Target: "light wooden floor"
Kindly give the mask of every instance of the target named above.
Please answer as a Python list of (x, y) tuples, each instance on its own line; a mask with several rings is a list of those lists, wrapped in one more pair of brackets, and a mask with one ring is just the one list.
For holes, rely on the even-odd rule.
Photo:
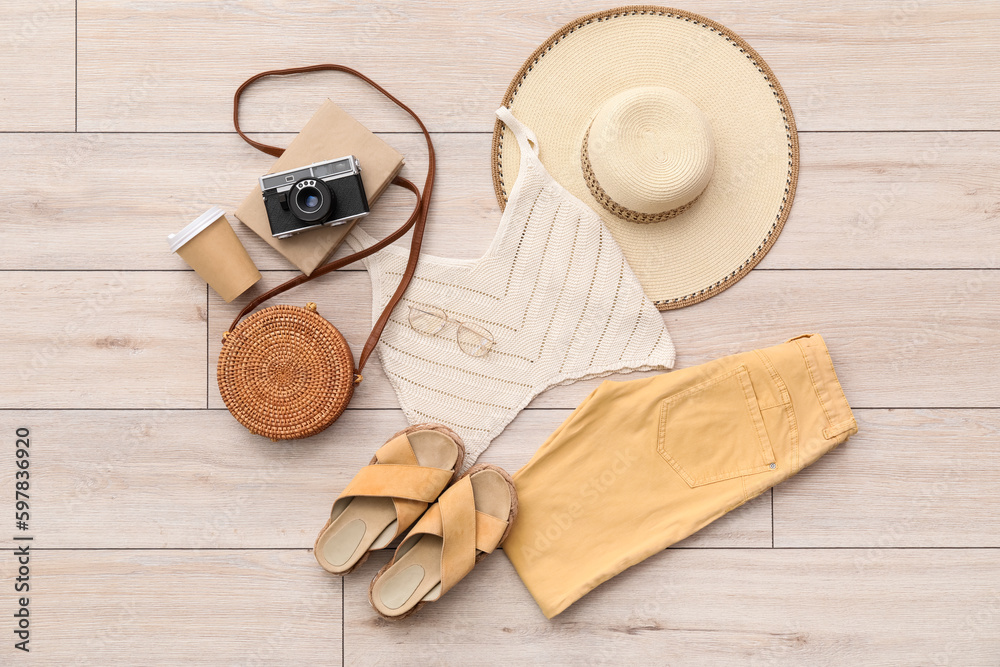
[[(222, 407), (213, 370), (222, 332), (234, 313), (167, 249), (166, 235), (212, 204), (231, 212), (272, 160), (244, 144), (231, 129), (231, 95), (241, 80), (263, 69), (332, 61), (358, 67), (413, 106), (436, 134), (439, 179), (425, 246), (432, 253), (471, 258), (482, 254), (499, 221), (488, 166), (492, 112), (521, 61), (558, 25), (608, 4), (559, 0), (456, 3), (414, 0), (376, 4), (266, 1), (0, 0), (0, 239), (0, 507), (6, 556), (0, 559), (1, 664), (433, 664), (1000, 665), (1000, 3), (988, 0), (690, 1), (683, 6), (734, 28), (761, 52), (785, 86), (799, 125), (802, 160), (799, 194), (783, 235), (761, 265), (736, 287), (700, 305), (664, 314), (684, 367), (816, 330), (826, 336), (861, 433), (813, 467), (681, 544), (608, 582), (553, 621), (544, 620), (503, 554), (487, 559), (454, 592), (401, 625), (381, 622), (367, 605), (366, 585), (387, 553), (344, 581), (321, 572), (309, 549), (336, 493), (404, 419), (376, 359), (347, 415), (332, 429), (307, 441), (279, 445), (248, 435)], [(407, 176), (421, 178), (421, 140), (405, 116), (343, 76), (322, 74), (292, 82), (265, 82), (245, 97), (245, 128), (285, 143), (328, 95), (408, 156)], [(30, 657), (12, 647), (14, 430), (21, 425), (32, 429), (32, 568)], [(541, 395), (490, 448), (482, 459), (516, 470), (595, 384), (585, 381)], [(367, 275), (354, 269), (291, 293), (285, 302), (316, 301), (358, 349), (367, 332), (370, 293)], [(269, 287), (292, 275), (287, 264), (238, 226)], [(376, 234), (399, 222), (410, 201), (391, 194), (365, 224)]]

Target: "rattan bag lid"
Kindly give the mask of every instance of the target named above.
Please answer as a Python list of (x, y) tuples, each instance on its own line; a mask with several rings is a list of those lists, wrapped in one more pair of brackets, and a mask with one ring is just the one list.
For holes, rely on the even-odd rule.
[(310, 303), (305, 308), (280, 304), (263, 309), (246, 318), (225, 337), (218, 363), (218, 386), (225, 404), (234, 417), (252, 433), (278, 440), (305, 438), (324, 430), (340, 416), (352, 397), (355, 383), (355, 367), (352, 352), (340, 331), (316, 312), (316, 304)]

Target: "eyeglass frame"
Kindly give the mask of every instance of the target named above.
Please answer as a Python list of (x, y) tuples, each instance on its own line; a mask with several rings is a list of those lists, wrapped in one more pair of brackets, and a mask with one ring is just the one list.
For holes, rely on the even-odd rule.
[[(482, 326), (473, 322), (462, 321), (449, 316), (446, 311), (435, 306), (426, 306), (422, 307), (409, 304), (409, 310), (407, 321), (411, 329), (422, 335), (429, 336), (435, 336), (443, 330), (448, 323), (455, 323), (457, 327), (455, 338), (456, 345), (463, 353), (475, 358), (481, 358), (487, 355), (492, 349), (496, 342), (495, 338), (489, 330)], [(459, 338), (459, 332), (463, 327), (482, 339), (484, 338), (478, 329), (488, 336), (489, 344), (481, 354), (472, 354), (463, 348)], [(429, 333), (421, 330), (414, 326), (412, 320), (414, 311), (441, 319), (441, 326), (434, 331)], [(432, 308), (440, 312), (441, 316), (434, 312), (430, 312), (422, 308)]]

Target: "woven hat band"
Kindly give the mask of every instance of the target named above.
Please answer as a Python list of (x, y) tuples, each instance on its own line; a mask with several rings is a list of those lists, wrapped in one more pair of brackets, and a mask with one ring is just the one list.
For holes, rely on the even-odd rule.
[(669, 219), (688, 209), (708, 185), (714, 169), (715, 153), (711, 124), (704, 113), (684, 95), (667, 87), (647, 86), (628, 89), (610, 98), (600, 107), (584, 135), (581, 147), (581, 164), (585, 180), (595, 199), (607, 210), (618, 217), (638, 223), (658, 222)]

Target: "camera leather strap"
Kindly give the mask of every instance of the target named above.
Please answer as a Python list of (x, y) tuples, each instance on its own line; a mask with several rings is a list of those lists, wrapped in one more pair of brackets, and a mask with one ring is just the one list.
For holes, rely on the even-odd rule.
[(266, 71), (251, 77), (238, 88), (234, 97), (233, 121), (237, 133), (249, 144), (265, 153), (277, 157), (283, 153), (283, 149), (252, 140), (241, 130), (239, 122), (239, 104), (241, 96), (245, 89), (257, 80), (268, 76), (298, 74), (326, 70), (345, 72), (363, 80), (413, 117), (424, 134), (428, 149), (428, 170), (422, 194), (414, 183), (398, 175), (392, 182), (413, 192), (418, 200), (412, 213), (403, 225), (380, 241), (367, 248), (319, 267), (310, 275), (300, 275), (271, 289), (252, 300), (237, 316), (229, 328), (229, 332), (233, 331), (240, 320), (258, 306), (274, 296), (375, 253), (396, 241), (412, 228), (413, 232), (408, 260), (399, 285), (375, 324), (362, 350), (356, 370), (359, 377), (364, 365), (376, 346), (392, 311), (402, 297), (415, 272), (424, 231), (435, 177), (435, 152), (429, 132), (415, 112), (367, 76), (351, 68), (335, 64), (321, 64), (312, 66)]

